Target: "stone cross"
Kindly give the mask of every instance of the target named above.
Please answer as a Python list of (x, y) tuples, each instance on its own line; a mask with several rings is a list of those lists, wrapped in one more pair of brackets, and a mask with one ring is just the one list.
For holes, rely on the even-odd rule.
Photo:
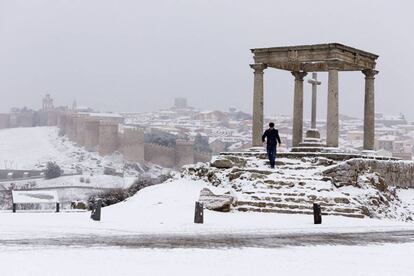
[(311, 129), (316, 129), (316, 117), (317, 99), (317, 86), (321, 84), (321, 82), (317, 80), (317, 74), (318, 73), (314, 72), (312, 74), (312, 79), (310, 79), (309, 78), (308, 83), (312, 84), (312, 101), (311, 120)]

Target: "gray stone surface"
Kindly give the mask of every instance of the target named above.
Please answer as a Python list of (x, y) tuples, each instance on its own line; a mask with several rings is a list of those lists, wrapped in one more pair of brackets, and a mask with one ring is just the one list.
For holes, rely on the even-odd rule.
[(312, 74), (312, 79), (309, 79), (308, 82), (309, 83), (312, 85), (312, 94), (311, 113), (311, 129), (316, 129), (316, 124), (317, 104), (317, 86), (322, 84), (321, 83), (321, 82), (317, 80), (317, 74), (318, 73), (314, 72)]
[(234, 197), (229, 194), (218, 195), (214, 194), (211, 190), (207, 188), (203, 188), (200, 193), (200, 195), (199, 202), (202, 203), (205, 208), (211, 210), (225, 212), (229, 212), (232, 204), (234, 201)]
[(379, 72), (375, 70), (368, 69), (362, 71), (365, 76), (365, 89), (364, 112), (364, 144), (363, 146), (364, 150), (374, 150), (375, 132), (375, 107), (374, 96), (375, 94), (374, 89), (374, 85), (375, 75)]
[(334, 68), (328, 72), (328, 96), (327, 105), (328, 103), (327, 110), (327, 128), (326, 141), (328, 147), (338, 147), (338, 139), (339, 121), (339, 117), (338, 104), (339, 106), (338, 97), (338, 70)]
[(252, 142), (252, 146), (261, 146), (262, 142), (261, 138), (263, 131), (263, 120), (264, 114), (263, 105), (264, 97), (263, 70), (267, 68), (267, 65), (263, 64), (251, 64), (250, 66), (254, 71), (254, 86), (253, 107), (253, 111)]
[(295, 78), (294, 95), (293, 118), (292, 141), (292, 146), (294, 147), (298, 146), (302, 142), (303, 136), (303, 78), (308, 74), (305, 72), (301, 72), (295, 71), (291, 73)]

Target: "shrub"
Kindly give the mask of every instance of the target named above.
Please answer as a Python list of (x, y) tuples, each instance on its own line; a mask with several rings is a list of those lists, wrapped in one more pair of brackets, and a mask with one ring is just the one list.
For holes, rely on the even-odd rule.
[(55, 163), (57, 162), (48, 162), (46, 167), (45, 174), (45, 179), (50, 179), (59, 177), (62, 175), (62, 171), (60, 167)]
[(135, 181), (129, 188), (125, 189), (117, 188), (119, 189), (112, 189), (106, 192), (96, 195), (92, 195), (88, 200), (88, 205), (89, 209), (93, 209), (92, 208), (98, 199), (102, 199), (102, 205), (103, 207), (107, 206), (121, 202), (130, 197), (134, 195), (140, 190), (146, 187), (162, 183), (173, 176), (169, 175), (162, 175), (156, 178), (140, 178)]

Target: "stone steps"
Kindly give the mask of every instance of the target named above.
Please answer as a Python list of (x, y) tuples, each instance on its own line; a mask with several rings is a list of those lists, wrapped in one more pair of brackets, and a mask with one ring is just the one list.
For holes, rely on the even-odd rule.
[[(307, 204), (295, 204), (283, 202), (282, 203), (278, 203), (263, 201), (238, 201), (233, 209), (242, 212), (260, 212), (275, 213), (298, 214), (313, 214), (313, 206), (311, 203)], [(357, 218), (361, 218), (365, 217), (358, 208), (346, 207), (338, 205), (334, 207), (335, 205), (321, 203), (321, 207), (322, 215), (333, 215), (351, 217)]]

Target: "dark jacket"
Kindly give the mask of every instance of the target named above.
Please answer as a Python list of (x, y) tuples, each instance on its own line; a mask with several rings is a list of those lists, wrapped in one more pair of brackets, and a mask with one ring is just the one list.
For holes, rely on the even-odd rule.
[(267, 147), (276, 146), (278, 142), (280, 145), (281, 141), (277, 129), (272, 129), (268, 128), (264, 133), (262, 137), (262, 142), (265, 142), (265, 138), (267, 138)]

